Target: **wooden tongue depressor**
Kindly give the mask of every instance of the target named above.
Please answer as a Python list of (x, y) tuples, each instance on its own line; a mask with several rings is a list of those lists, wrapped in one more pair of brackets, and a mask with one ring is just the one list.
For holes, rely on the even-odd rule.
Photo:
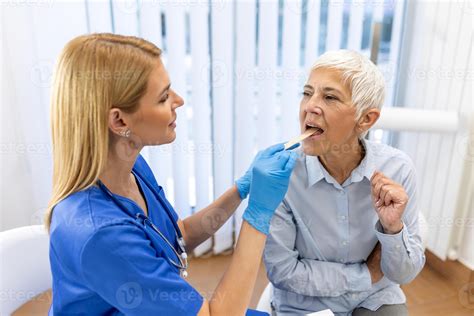
[(284, 145), (284, 149), (286, 150), (289, 148), (290, 148), (296, 144), (301, 142), (313, 134), (317, 131), (317, 128), (311, 128), (307, 130), (302, 134), (289, 141)]

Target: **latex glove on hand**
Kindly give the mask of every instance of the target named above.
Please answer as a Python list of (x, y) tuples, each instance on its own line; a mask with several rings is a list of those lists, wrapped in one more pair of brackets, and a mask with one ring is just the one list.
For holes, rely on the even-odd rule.
[(249, 193), (251, 184), (252, 176), (252, 171), (253, 167), (255, 164), (255, 162), (259, 160), (261, 156), (264, 151), (259, 151), (255, 157), (252, 163), (249, 168), (243, 176), (235, 181), (235, 184), (239, 193), (240, 197), (242, 200), (246, 199)]
[(254, 162), (252, 169), (249, 204), (243, 215), (243, 219), (256, 229), (265, 234), (269, 233), (270, 222), (276, 209), (283, 199), (287, 191), (291, 174), (296, 163), (297, 153), (288, 150), (284, 151), (284, 144), (282, 143), (270, 147), (262, 152)]
[[(235, 183), (241, 199), (243, 200), (246, 199), (249, 193), (252, 180), (252, 170), (256, 162), (260, 161), (262, 156), (267, 156), (272, 154), (275, 150), (279, 150), (281, 144), (276, 144), (258, 152), (250, 166), (243, 176), (236, 180)], [(291, 150), (298, 147), (300, 144), (296, 144), (287, 150)]]

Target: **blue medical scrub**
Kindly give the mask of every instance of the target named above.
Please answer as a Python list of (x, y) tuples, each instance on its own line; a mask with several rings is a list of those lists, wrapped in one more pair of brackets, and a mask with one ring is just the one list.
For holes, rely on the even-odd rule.
[[(108, 195), (98, 187), (94, 186), (86, 190), (72, 194), (58, 204), (54, 209), (51, 226), (50, 245), (50, 260), (53, 278), (53, 300), (49, 315), (73, 314), (102, 315), (195, 315), (201, 307), (203, 298), (193, 287), (180, 277), (179, 270), (167, 261), (166, 256), (178, 262), (174, 253), (153, 229), (143, 227), (135, 218), (136, 213), (143, 213), (139, 206), (131, 200), (121, 196), (114, 195), (127, 209), (127, 213), (116, 205)], [(139, 156), (132, 170), (144, 195), (147, 205), (150, 219), (174, 246), (179, 250), (174, 227), (170, 218), (147, 184), (153, 185), (170, 209), (173, 222), (179, 218), (167, 201), (161, 188), (157, 183), (150, 169), (143, 158)]]

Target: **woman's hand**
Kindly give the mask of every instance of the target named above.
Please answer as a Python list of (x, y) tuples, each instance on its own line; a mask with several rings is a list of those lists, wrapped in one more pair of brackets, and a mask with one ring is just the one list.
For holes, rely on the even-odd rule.
[(408, 196), (403, 187), (399, 184), (393, 181), (380, 172), (376, 171), (371, 179), (372, 195), (374, 206), (384, 230), (385, 233), (390, 234), (395, 234), (401, 231), (403, 227), (402, 216), (408, 202)]

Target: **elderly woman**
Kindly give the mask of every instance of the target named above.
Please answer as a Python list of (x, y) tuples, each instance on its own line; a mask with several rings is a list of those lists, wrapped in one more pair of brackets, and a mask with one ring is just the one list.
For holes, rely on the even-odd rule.
[(358, 53), (350, 51), (336, 51), (323, 54), (312, 68), (304, 90), (300, 106), (300, 119), (301, 133), (314, 126), (317, 131), (303, 142), (286, 196), (273, 217), (264, 255), (268, 276), (274, 287), (272, 307), (277, 315), (305, 314), (330, 308), (337, 315), (407, 315), (406, 299), (399, 285), (412, 281), (424, 266), (425, 258), (418, 226), (418, 210), (416, 200), (415, 170), (408, 156), (395, 148), (365, 140), (364, 136), (379, 118), (384, 96), (384, 78), (375, 65)]

